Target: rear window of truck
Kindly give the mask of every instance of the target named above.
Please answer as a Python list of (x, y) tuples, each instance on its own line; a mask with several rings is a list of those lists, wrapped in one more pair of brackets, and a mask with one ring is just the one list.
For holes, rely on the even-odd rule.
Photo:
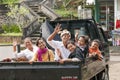
[(55, 28), (55, 25), (56, 27), (57, 23), (60, 23), (62, 28), (62, 29), (66, 29), (70, 31), (71, 32), (71, 36), (73, 40), (74, 38), (74, 36), (77, 31), (79, 34), (79, 36), (85, 35), (89, 36), (91, 40), (96, 39), (98, 39), (98, 34), (96, 33), (96, 29), (94, 23), (92, 21), (86, 20), (73, 20), (69, 21), (62, 21), (56, 22), (58, 21), (49, 23)]

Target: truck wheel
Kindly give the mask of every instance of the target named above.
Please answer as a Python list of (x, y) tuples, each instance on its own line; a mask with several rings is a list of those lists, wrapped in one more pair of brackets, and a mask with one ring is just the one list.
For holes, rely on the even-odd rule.
[(107, 67), (102, 73), (102, 79), (100, 80), (109, 80), (109, 73)]

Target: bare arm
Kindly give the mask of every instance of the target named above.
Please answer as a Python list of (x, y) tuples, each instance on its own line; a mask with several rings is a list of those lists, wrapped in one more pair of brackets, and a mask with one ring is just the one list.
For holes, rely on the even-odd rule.
[(29, 62), (31, 64), (35, 61), (37, 61), (38, 53), (36, 52), (33, 57)]
[(78, 31), (76, 34), (75, 32), (75, 42), (78, 42), (78, 33), (79, 35)]
[(73, 60), (71, 59), (67, 58), (69, 59), (62, 59), (59, 61), (62, 65), (64, 62), (71, 62)]
[(62, 59), (58, 62), (62, 63), (67, 62), (71, 62), (74, 61), (72, 62), (80, 61), (82, 61), (77, 58), (74, 58), (70, 59), (72, 58), (68, 58), (66, 59)]
[(58, 57), (61, 59), (63, 59), (61, 53), (60, 49), (56, 48), (58, 49), (56, 49)]
[(13, 41), (13, 52), (16, 52), (18, 50), (16, 48), (18, 43), (16, 42), (18, 41)]
[(57, 26), (55, 28), (53, 33), (48, 37), (48, 41), (49, 41), (53, 40), (55, 36), (61, 29), (61, 24), (57, 24)]

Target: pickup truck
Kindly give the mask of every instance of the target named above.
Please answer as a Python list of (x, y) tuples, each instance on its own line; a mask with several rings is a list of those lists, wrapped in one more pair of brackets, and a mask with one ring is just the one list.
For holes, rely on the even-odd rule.
[[(52, 32), (53, 31), (56, 24), (59, 23), (61, 24), (63, 29), (67, 29), (71, 32), (72, 36), (73, 39), (75, 34), (77, 30), (79, 33), (79, 35), (85, 35), (89, 36), (90, 40), (99, 39), (101, 43), (100, 48), (101, 51), (103, 56), (103, 60), (102, 61), (98, 60), (93, 60), (92, 58), (86, 57), (84, 61), (82, 62), (79, 61), (75, 62), (66, 62), (62, 64), (58, 62), (35, 62), (32, 64), (27, 63), (29, 62), (0, 62), (0, 80), (109, 80), (109, 56), (110, 58), (109, 51), (109, 45), (106, 37), (104, 34), (104, 30), (103, 32), (102, 28), (98, 28), (94, 20), (92, 19), (84, 19), (80, 20), (70, 20), (52, 21), (45, 21), (41, 27), (40, 33), (42, 33), (42, 37), (43, 37), (46, 39)], [(55, 40), (60, 40), (59, 36), (56, 36)]]

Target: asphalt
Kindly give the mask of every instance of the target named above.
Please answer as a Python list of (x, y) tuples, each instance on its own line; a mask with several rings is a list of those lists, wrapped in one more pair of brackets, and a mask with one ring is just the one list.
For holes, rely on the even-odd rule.
[(111, 56), (110, 59), (109, 73), (110, 80), (120, 80), (120, 56)]
[(109, 48), (110, 52), (109, 50), (110, 54), (110, 55), (115, 56), (120, 56), (120, 46), (110, 46)]
[(13, 49), (12, 45), (3, 45), (1, 46), (0, 47), (0, 61), (4, 59), (9, 57), (10, 58), (14, 57)]

